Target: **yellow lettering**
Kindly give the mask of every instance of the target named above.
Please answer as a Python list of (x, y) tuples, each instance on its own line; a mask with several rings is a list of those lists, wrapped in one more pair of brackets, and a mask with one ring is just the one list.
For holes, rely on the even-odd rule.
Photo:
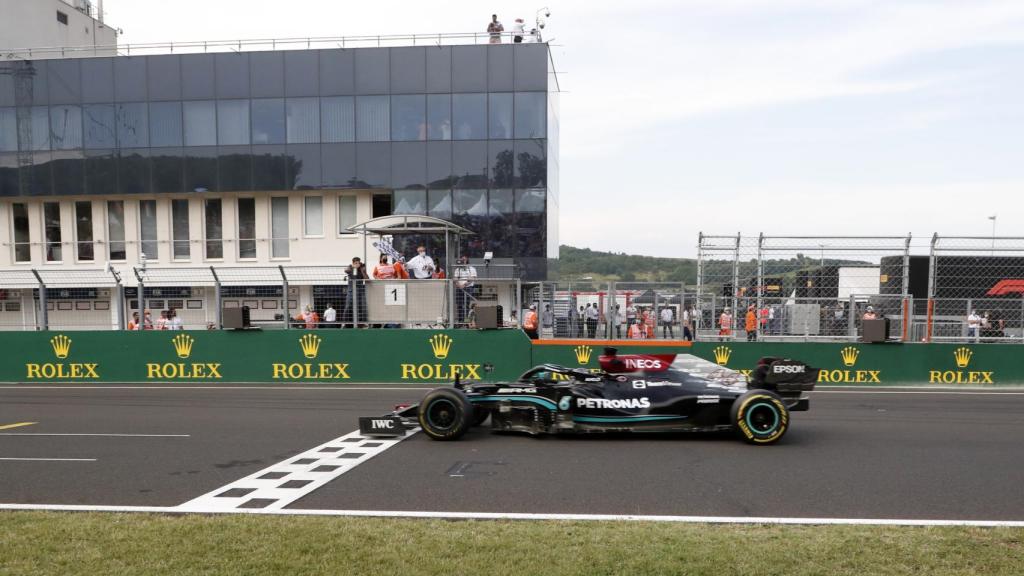
[(402, 374), (401, 379), (405, 380), (416, 377), (416, 366), (411, 364), (401, 364)]
[(929, 383), (937, 383), (941, 382), (941, 372), (932, 370), (933, 371), (929, 371)]
[(285, 364), (274, 363), (272, 366), (272, 379), (281, 379), (286, 377), (285, 372)]
[(336, 371), (333, 378), (349, 379), (349, 375), (347, 373), (348, 364), (340, 364), (336, 363), (333, 365)]
[(26, 377), (28, 379), (33, 379), (41, 377), (40, 370), (40, 364), (35, 364), (30, 363), (26, 365), (27, 374)]

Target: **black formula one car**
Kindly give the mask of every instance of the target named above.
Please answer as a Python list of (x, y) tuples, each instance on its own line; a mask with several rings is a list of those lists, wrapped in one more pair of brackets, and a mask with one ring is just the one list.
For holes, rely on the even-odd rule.
[(437, 388), (427, 393), (418, 405), (399, 405), (390, 416), (360, 418), (360, 430), (365, 435), (395, 436), (404, 434), (406, 429), (420, 427), (426, 435), (435, 440), (456, 440), (472, 427), (484, 424), (489, 418), (492, 431), (543, 434), (630, 432), (670, 432), (735, 430), (742, 439), (754, 444), (771, 444), (780, 440), (789, 428), (790, 412), (810, 409), (806, 392), (813, 390), (819, 371), (799, 361), (780, 358), (763, 358), (749, 376), (691, 355), (618, 355), (614, 348), (606, 348), (600, 359), (600, 370), (576, 369), (550, 364), (534, 367), (513, 383), (486, 384), (455, 381), (454, 386)]

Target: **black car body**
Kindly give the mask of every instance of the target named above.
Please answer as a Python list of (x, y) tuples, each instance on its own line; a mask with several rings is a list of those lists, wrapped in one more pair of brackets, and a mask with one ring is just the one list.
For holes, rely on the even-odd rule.
[[(431, 390), (418, 405), (399, 408), (393, 415), (392, 429), (418, 426), (433, 439), (444, 440), (460, 438), (470, 427), (490, 421), (491, 430), (535, 434), (574, 434), (618, 432), (671, 432), (736, 430), (744, 440), (762, 445), (777, 442), (789, 427), (790, 412), (807, 410), (810, 404), (805, 392), (812, 391), (819, 371), (795, 360), (775, 358), (762, 358), (751, 377), (691, 355), (620, 355), (608, 348), (600, 359), (601, 370), (587, 370), (545, 363), (526, 372), (516, 382), (495, 384), (455, 382), (455, 386)], [(369, 419), (361, 419), (361, 430), (367, 434), (375, 434)]]

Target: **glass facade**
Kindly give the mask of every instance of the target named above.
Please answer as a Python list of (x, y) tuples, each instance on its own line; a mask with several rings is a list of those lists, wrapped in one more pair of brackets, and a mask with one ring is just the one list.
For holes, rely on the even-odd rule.
[[(0, 196), (16, 197), (112, 194), (155, 194), (339, 189), (373, 189), (390, 194), (394, 211), (433, 214), (467, 224), (480, 234), (464, 249), (495, 252), (495, 256), (541, 260), (558, 255), (535, 232), (546, 238), (550, 172), (557, 170), (557, 128), (548, 85), (548, 47), (542, 44), (383, 48), (144, 56), (10, 62), (5, 64), (33, 89), (16, 91), (12, 82), (0, 83)], [(184, 220), (170, 248), (174, 258), (190, 258)], [(315, 207), (304, 203), (305, 235), (316, 236)], [(270, 247), (273, 257), (288, 257), (286, 234)], [(243, 241), (238, 248), (241, 257), (255, 257), (255, 247)], [(147, 244), (149, 217), (146, 213), (140, 240)], [(59, 244), (47, 249), (50, 259), (59, 259)], [(204, 253), (218, 254), (216, 246), (204, 246)], [(216, 220), (216, 208), (209, 206), (210, 218)], [(519, 199), (532, 199), (521, 210)]]

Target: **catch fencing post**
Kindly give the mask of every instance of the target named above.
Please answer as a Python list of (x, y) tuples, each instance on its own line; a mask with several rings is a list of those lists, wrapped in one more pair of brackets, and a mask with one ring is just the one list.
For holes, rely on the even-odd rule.
[[(115, 315), (116, 329), (119, 330), (126, 327), (125, 309), (123, 289), (120, 275), (115, 271), (113, 267), (108, 264), (108, 270), (115, 279), (115, 285), (113, 293), (113, 297), (116, 302)], [(140, 317), (140, 322), (144, 320)]]
[(732, 325), (729, 327), (731, 336), (730, 340), (735, 338), (735, 329), (739, 323), (739, 304), (737, 295), (738, 293), (739, 271), (739, 264), (741, 237), (741, 233), (737, 232), (733, 265), (732, 292), (731, 300), (732, 304)]
[(857, 334), (856, 315), (856, 299), (854, 294), (849, 295), (849, 311), (846, 315), (848, 326), (848, 336), (852, 342), (856, 339)]
[(137, 279), (138, 284), (137, 289), (137, 304), (140, 322), (142, 323), (143, 330), (145, 328), (145, 301), (144, 282), (143, 275), (139, 273), (139, 269), (137, 267), (133, 267), (133, 271)]
[(934, 233), (930, 244), (929, 267), (928, 300), (927, 306), (926, 329), (924, 341), (930, 343), (932, 339), (932, 334), (936, 287), (937, 261), (936, 252), (936, 248), (939, 238), (938, 234)]
[(764, 280), (763, 256), (762, 252), (764, 239), (764, 233), (760, 232), (758, 240), (757, 253), (756, 288), (756, 307), (755, 316), (757, 320), (755, 327), (757, 338), (760, 339), (763, 335), (761, 328), (761, 321), (760, 317), (763, 306), (763, 294)]
[(40, 321), (37, 326), (37, 330), (45, 331), (49, 329), (47, 302), (47, 291), (45, 283), (39, 273), (36, 269), (32, 269), (32, 272), (39, 284), (39, 293)]
[(287, 277), (282, 264), (278, 266), (282, 279), (282, 310), (284, 311), (283, 315), (283, 328), (287, 331), (290, 327), (290, 312), (288, 306), (288, 293), (289, 289)]
[[(218, 330), (223, 329), (222, 318), (222, 301), (221, 284), (214, 267), (210, 265), (210, 270), (215, 282), (214, 289), (215, 289), (214, 298), (215, 303), (214, 322)], [(285, 316), (287, 316), (287, 308), (285, 308)]]

